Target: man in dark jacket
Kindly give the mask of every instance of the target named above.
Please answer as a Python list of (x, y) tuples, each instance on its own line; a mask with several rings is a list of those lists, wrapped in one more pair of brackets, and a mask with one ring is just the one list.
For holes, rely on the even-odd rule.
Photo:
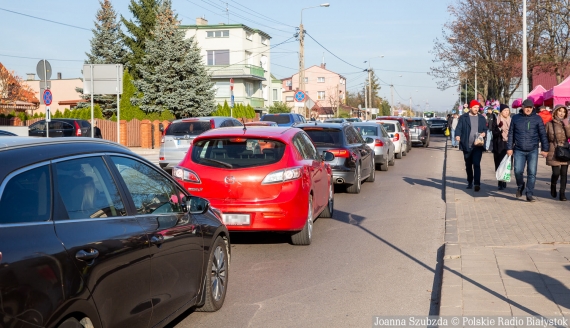
[(484, 148), (483, 145), (475, 146), (474, 143), (479, 136), (484, 137), (487, 129), (486, 124), (486, 120), (484, 116), (479, 114), (480, 103), (473, 99), (470, 103), (470, 107), (469, 112), (464, 114), (459, 117), (458, 123), (455, 131), (456, 139), (459, 143), (459, 149), (463, 151), (467, 174), (467, 180), (468, 184), (467, 189), (473, 188), (473, 182), (475, 186), (475, 191), (479, 191), (480, 187), (481, 169), (480, 164)]
[(532, 202), (537, 201), (533, 195), (536, 177), (538, 157), (539, 140), (542, 148), (541, 156), (546, 157), (549, 149), (549, 145), (543, 121), (533, 110), (533, 100), (527, 99), (523, 101), (521, 112), (513, 117), (510, 126), (508, 133), (507, 150), (507, 155), (514, 157), (514, 170), (517, 186), (517, 190), (516, 197), (521, 197), (525, 187), (523, 176), (524, 169), (527, 165), (527, 172), (526, 197), (527, 201)]

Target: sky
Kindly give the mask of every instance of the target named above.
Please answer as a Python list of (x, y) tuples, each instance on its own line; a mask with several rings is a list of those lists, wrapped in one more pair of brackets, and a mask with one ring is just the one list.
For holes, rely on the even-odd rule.
[[(394, 84), (394, 103), (409, 104), (411, 98), (415, 110), (447, 111), (451, 109), (459, 96), (455, 87), (442, 91), (438, 89), (434, 78), (427, 74), (434, 65), (432, 52), (434, 39), (441, 38), (443, 25), (450, 19), (447, 8), (455, 0), (321, 0), (330, 2), (330, 7), (309, 8), (303, 11), (304, 30), (317, 41), (305, 37), (305, 67), (320, 64), (324, 58), (328, 69), (341, 74), (347, 78), (347, 88), (350, 92), (361, 90), (367, 74), (362, 71), (368, 67), (369, 61), (380, 81), (381, 89), (378, 94), (390, 101), (391, 95), (389, 84)], [(23, 78), (29, 73), (34, 73), (39, 59), (49, 59), (54, 73), (61, 72), (63, 78), (81, 78), (81, 69), (90, 45), (96, 12), (100, 7), (98, 0), (57, 0), (49, 2), (38, 0), (0, 1), (0, 62)], [(172, 0), (173, 8), (184, 25), (194, 25), (196, 17), (205, 16), (210, 24), (228, 23), (228, 17), (225, 10), (227, 4), (229, 11), (229, 23), (240, 23), (262, 30), (272, 36), (271, 45), (275, 46), (293, 36), (300, 22), (301, 9), (322, 4), (317, 0), (292, 0), (286, 1), (264, 0)], [(297, 72), (299, 43), (294, 39), (271, 49), (271, 72), (278, 78), (288, 77)], [(129, 20), (132, 16), (128, 8), (130, 0), (112, 0), (115, 11)], [(33, 16), (67, 25), (57, 24), (28, 16)]]

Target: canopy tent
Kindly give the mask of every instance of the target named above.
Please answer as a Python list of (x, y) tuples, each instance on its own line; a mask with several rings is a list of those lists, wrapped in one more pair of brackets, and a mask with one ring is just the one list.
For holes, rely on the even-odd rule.
[(570, 76), (558, 85), (555, 86), (551, 89), (545, 92), (544, 96), (545, 104), (549, 106), (553, 107), (560, 104), (564, 106), (566, 102), (570, 101)]
[[(538, 85), (528, 94), (527, 98), (532, 100), (534, 105), (536, 106), (543, 105), (544, 101), (544, 95), (546, 91), (546, 89), (540, 85)], [(522, 98), (519, 98), (512, 102), (512, 108), (517, 108), (522, 107)]]

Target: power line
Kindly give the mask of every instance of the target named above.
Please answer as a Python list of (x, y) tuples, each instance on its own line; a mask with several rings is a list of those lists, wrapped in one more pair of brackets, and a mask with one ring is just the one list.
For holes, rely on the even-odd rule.
[(32, 57), (18, 56), (12, 55), (0, 54), (0, 56), (7, 57), (17, 58), (24, 59), (35, 59), (42, 60), (44, 59), (54, 61), (68, 61), (79, 62), (83, 62), (84, 60), (65, 59), (59, 59), (41, 58)]
[[(296, 28), (296, 26), (292, 26), (278, 21), (260, 13), (255, 11), (254, 10), (242, 5), (236, 1), (234, 0), (232, 2), (254, 13), (259, 15), (259, 16), (251, 14), (250, 12), (250, 15), (255, 16), (259, 18), (265, 19), (265, 20), (269, 21), (286, 26), (293, 27), (291, 28)], [(247, 13), (247, 12), (241, 9), (237, 8), (235, 8), (243, 12)]]
[(77, 26), (59, 22), (46, 19), (39, 17), (34, 16), (18, 12), (2, 8), (0, 8), (0, 10), (28, 17), (40, 20), (45, 21), (52, 23), (61, 25), (75, 28), (88, 31), (92, 31), (89, 29)]
[(332, 55), (343, 62), (350, 66), (363, 70), (366, 70), (364, 69), (351, 64), (344, 60), (339, 57), (333, 53), (317, 41), (309, 34), (305, 31), (304, 34), (308, 35), (310, 38), (325, 50)]

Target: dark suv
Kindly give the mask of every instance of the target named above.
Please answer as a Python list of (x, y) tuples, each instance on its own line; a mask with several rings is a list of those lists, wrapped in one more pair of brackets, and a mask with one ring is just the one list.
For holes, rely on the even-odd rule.
[(424, 147), (429, 147), (430, 137), (430, 129), (425, 119), (420, 117), (410, 117), (406, 119), (408, 126), (410, 130), (410, 134), (412, 143), (420, 144)]
[(222, 223), (220, 214), (205, 199), (191, 196), (164, 171), (122, 146), (101, 139), (81, 138), (48, 139), (23, 137), (3, 137), (0, 147), (0, 265), (0, 327), (160, 327), (190, 307), (197, 307), (204, 311), (215, 311), (222, 306), (226, 294), (230, 248), (228, 230)]
[(333, 161), (329, 162), (333, 173), (333, 179), (336, 184), (341, 184), (347, 186), (347, 192), (356, 194), (360, 193), (361, 187), (361, 182), (365, 180), (372, 183), (375, 179), (375, 171), (374, 152), (353, 125), (349, 123), (307, 123), (298, 125), (295, 127), (302, 129), (309, 135), (317, 149), (318, 153), (321, 154), (325, 151), (331, 152), (335, 157)]
[(290, 126), (294, 126), (298, 124), (305, 123), (306, 119), (302, 115), (294, 113), (278, 113), (276, 114), (266, 114), (261, 117), (260, 121), (271, 121), (277, 123), (277, 125), (283, 127)]
[[(47, 123), (47, 127), (49, 127), (49, 137), (91, 137), (91, 125), (88, 121), (79, 119), (51, 119), (51, 122)], [(46, 137), (47, 135), (46, 120), (41, 120), (30, 125), (28, 135), (36, 137)]]

